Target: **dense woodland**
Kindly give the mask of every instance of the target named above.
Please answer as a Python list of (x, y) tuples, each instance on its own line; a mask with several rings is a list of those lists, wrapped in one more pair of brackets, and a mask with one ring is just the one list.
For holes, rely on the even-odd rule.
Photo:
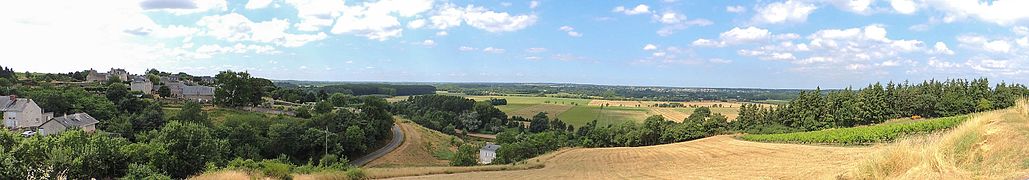
[(260, 97), (275, 89), (267, 80), (251, 77), (247, 73), (226, 71), (217, 76), (216, 103), (227, 109), (215, 110), (230, 114), (213, 120), (201, 104), (190, 102), (178, 105), (163, 104), (137, 92), (130, 92), (125, 84), (116, 81), (97, 85), (106, 89), (99, 92), (91, 92), (75, 87), (58, 87), (49, 85), (31, 86), (20, 84), (5, 86), (4, 95), (13, 94), (35, 100), (44, 110), (57, 114), (85, 112), (101, 121), (95, 134), (72, 130), (57, 135), (24, 137), (14, 132), (0, 131), (0, 179), (55, 178), (83, 179), (98, 178), (156, 179), (183, 178), (207, 171), (222, 169), (233, 169), (262, 172), (287, 177), (291, 173), (303, 173), (328, 170), (347, 170), (347, 159), (362, 155), (391, 136), (392, 117), (389, 104), (383, 98), (369, 97), (320, 101), (324, 106), (310, 113), (307, 118), (300, 118), (244, 112), (230, 108), (252, 106), (260, 103)]

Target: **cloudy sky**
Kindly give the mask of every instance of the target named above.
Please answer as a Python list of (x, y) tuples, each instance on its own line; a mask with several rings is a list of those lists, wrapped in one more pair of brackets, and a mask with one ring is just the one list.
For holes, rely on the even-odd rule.
[(35, 0), (6, 2), (0, 10), (0, 64), (20, 71), (57, 72), (120, 67), (137, 74), (148, 68), (205, 75), (229, 69), (274, 79), (346, 81), (542, 82), (706, 87), (835, 88), (885, 81), (988, 77), (997, 81), (1029, 83), (1029, 10), (1029, 0), (842, 0), (708, 1), (667, 0), (649, 1), (565, 1), (550, 0), (468, 1), (412, 0), (350, 1), (338, 0), (142, 0), (65, 1)]

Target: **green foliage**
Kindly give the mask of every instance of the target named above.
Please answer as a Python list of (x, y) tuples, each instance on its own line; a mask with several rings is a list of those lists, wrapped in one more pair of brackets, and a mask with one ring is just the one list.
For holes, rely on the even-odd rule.
[(221, 71), (216, 77), (217, 88), (215, 91), (215, 97), (214, 102), (217, 104), (228, 107), (233, 107), (256, 106), (262, 102), (261, 98), (265, 93), (268, 87), (274, 87), (270, 81), (261, 78), (251, 77), (249, 73), (245, 72)]
[(367, 179), (367, 175), (366, 174), (362, 169), (358, 168), (351, 168), (347, 170), (345, 174), (348, 179), (356, 180)]
[(158, 95), (160, 95), (162, 97), (171, 97), (171, 91), (169, 87), (167, 86), (163, 86), (163, 85), (159, 87), (157, 91)]
[(161, 145), (166, 149), (171, 150), (169, 159), (158, 160), (154, 163), (158, 167), (167, 171), (169, 175), (175, 178), (182, 178), (187, 177), (203, 170), (203, 164), (222, 161), (222, 155), (228, 143), (227, 140), (215, 138), (214, 134), (211, 129), (194, 123), (173, 121), (169, 123), (157, 130), (150, 131), (137, 137), (141, 142), (146, 142)]
[(295, 113), (295, 116), (299, 118), (311, 118), (312, 116), (312, 114), (310, 112), (310, 108), (305, 107), (301, 107), (297, 109)]
[(455, 166), (471, 166), (477, 164), (478, 154), (479, 147), (471, 144), (464, 144), (459, 147), (457, 152), (451, 157), (450, 165)]
[[(128, 98), (129, 92), (129, 87), (123, 83), (118, 82), (120, 83), (114, 83), (108, 84), (107, 89), (105, 95), (107, 99), (113, 102), (119, 102), (123, 99)], [(115, 77), (111, 76), (113, 77), (111, 78), (117, 78)]]
[(968, 116), (956, 116), (952, 117), (938, 118), (920, 121), (906, 123), (884, 124), (846, 128), (833, 129), (829, 129), (817, 131), (777, 134), (751, 134), (740, 137), (746, 140), (772, 142), (815, 143), (846, 144), (860, 144), (888, 142), (907, 135), (933, 132), (953, 127), (958, 125), (968, 118)]
[(202, 106), (200, 103), (192, 101), (187, 101), (183, 106), (181, 111), (178, 112), (176, 118), (181, 121), (194, 123), (204, 125), (210, 125), (211, 123), (208, 117), (207, 113), (202, 110)]
[(438, 95), (422, 95), (409, 97), (407, 100), (394, 103), (392, 109), (395, 113), (405, 115), (414, 122), (428, 128), (450, 134), (454, 134), (454, 128), (459, 128), (467, 130), (462, 132), (485, 132), (494, 133), (505, 127), (508, 123), (508, 118), (506, 114), (488, 103), (477, 103), (473, 100), (458, 96)]
[(334, 107), (330, 102), (326, 101), (318, 101), (315, 106), (314, 111), (319, 114), (323, 114), (331, 112), (334, 108)]
[(149, 180), (170, 180), (172, 178), (160, 172), (155, 168), (151, 166), (147, 165), (134, 164), (130, 164), (126, 171), (126, 175), (119, 179), (130, 180), (136, 180), (140, 179)]

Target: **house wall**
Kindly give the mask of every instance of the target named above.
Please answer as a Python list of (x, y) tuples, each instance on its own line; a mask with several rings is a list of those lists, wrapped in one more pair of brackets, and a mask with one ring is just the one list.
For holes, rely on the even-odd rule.
[(493, 159), (495, 159), (496, 156), (494, 151), (490, 151), (482, 150), (480, 148), (480, 152), (479, 163), (482, 164), (487, 164), (491, 163)]
[[(18, 112), (14, 111), (4, 112), (4, 120), (5, 125), (9, 128), (18, 129), (22, 128), (33, 127), (41, 125), (45, 121), (49, 119), (43, 119), (42, 109), (33, 101), (29, 99), (24, 110)], [(12, 124), (9, 124), (10, 120), (14, 120)]]
[(130, 89), (133, 91), (140, 91), (144, 93), (145, 94), (152, 94), (153, 90), (153, 84), (149, 82), (132, 82), (130, 85)]
[(50, 121), (45, 124), (41, 125), (37, 130), (37, 134), (42, 135), (47, 135), (58, 134), (64, 132), (66, 129), (66, 127), (60, 123), (56, 121)]

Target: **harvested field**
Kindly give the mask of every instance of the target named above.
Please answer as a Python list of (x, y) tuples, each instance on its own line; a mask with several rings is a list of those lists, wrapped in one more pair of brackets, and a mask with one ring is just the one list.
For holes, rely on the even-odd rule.
[(675, 103), (680, 103), (686, 106), (695, 105), (693, 106), (711, 107), (715, 105), (720, 105), (724, 107), (730, 107), (737, 108), (743, 103), (735, 102), (706, 101), (677, 102), (659, 101), (632, 101), (610, 100), (591, 100), (588, 105), (593, 106), (598, 106), (607, 105), (615, 107), (635, 107), (638, 105), (641, 107), (648, 107), (656, 105), (654, 104)]
[(608, 107), (602, 108), (598, 106), (576, 106), (557, 116), (552, 116), (560, 119), (566, 123), (574, 125), (575, 127), (579, 127), (593, 120), (598, 120), (598, 125), (605, 126), (609, 124), (618, 124), (629, 121), (630, 122), (642, 122), (649, 115), (648, 110), (644, 108), (626, 107)]
[(682, 122), (691, 113), (687, 113), (680, 111), (679, 111), (674, 108), (651, 108), (651, 112), (655, 115), (661, 115), (667, 120), (678, 122)]
[(550, 116), (555, 117), (575, 106), (568, 105), (546, 104), (538, 104), (520, 109), (506, 114), (510, 116), (519, 116), (527, 118), (530, 118), (537, 114), (541, 112), (546, 112)]
[(450, 141), (452, 136), (433, 130), (425, 128), (412, 122), (395, 117), (398, 121), (398, 123), (405, 135), (405, 139), (403, 143), (393, 151), (385, 155), (366, 164), (365, 167), (400, 167), (423, 166), (447, 166), (450, 161), (437, 158), (437, 154), (441, 154), (445, 151), (452, 152), (456, 150), (456, 147), (451, 145)]
[(784, 144), (762, 143), (737, 140), (730, 136), (716, 136), (698, 140), (671, 144), (643, 147), (599, 148), (563, 150), (553, 157), (543, 162), (545, 166), (539, 169), (512, 171), (479, 172), (408, 177), (402, 178), (447, 179), (712, 179), (832, 179), (859, 163), (862, 158), (879, 147), (837, 147)]

